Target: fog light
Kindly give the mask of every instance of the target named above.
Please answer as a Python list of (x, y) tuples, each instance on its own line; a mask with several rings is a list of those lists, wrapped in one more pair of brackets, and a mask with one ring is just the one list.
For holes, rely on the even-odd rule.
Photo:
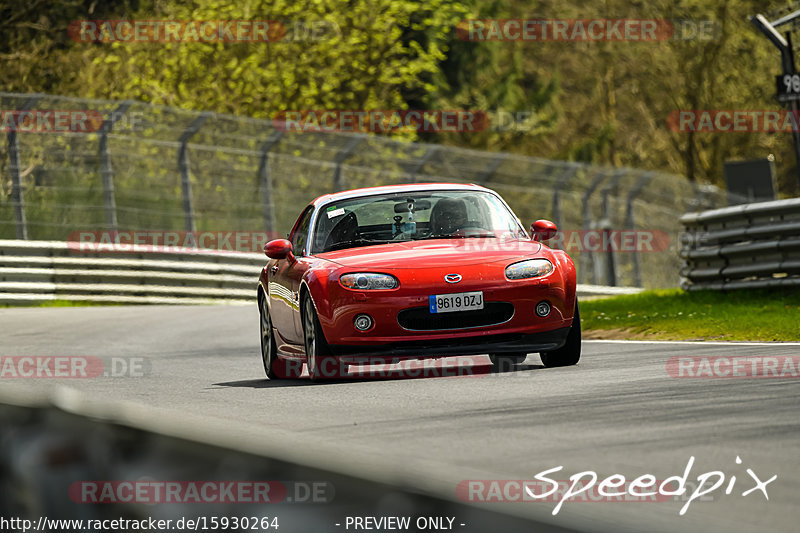
[(550, 304), (546, 301), (540, 301), (536, 306), (535, 310), (536, 314), (540, 317), (545, 317), (549, 315), (551, 310)]
[(366, 314), (360, 314), (355, 317), (354, 322), (355, 328), (360, 331), (364, 331), (368, 330), (372, 327), (373, 323), (372, 317)]

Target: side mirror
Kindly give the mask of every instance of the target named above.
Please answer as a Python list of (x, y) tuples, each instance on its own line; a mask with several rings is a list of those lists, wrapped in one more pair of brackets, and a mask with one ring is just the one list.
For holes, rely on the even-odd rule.
[(293, 248), (291, 242), (285, 239), (277, 239), (268, 242), (264, 247), (264, 252), (267, 257), (278, 260), (287, 258), (291, 261), (294, 261)]
[(531, 231), (533, 240), (539, 242), (546, 241), (556, 236), (557, 232), (556, 224), (548, 220), (541, 219), (534, 222), (531, 227)]

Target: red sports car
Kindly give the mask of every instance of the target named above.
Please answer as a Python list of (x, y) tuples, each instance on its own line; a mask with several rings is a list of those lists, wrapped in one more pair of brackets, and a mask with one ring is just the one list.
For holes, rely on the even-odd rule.
[(573, 365), (580, 359), (581, 339), (574, 263), (565, 252), (541, 244), (557, 232), (554, 223), (541, 219), (532, 225), (532, 239), (500, 195), (482, 186), (454, 184), (412, 184), (361, 189), (320, 196), (304, 209), (287, 238), (267, 242), (265, 252), (270, 259), (259, 277), (258, 296), (263, 364), (268, 378), (297, 377), (304, 362), (312, 379), (339, 377), (352, 365), (458, 355), (489, 354), (493, 364), (501, 366), (521, 363), (529, 353), (539, 352), (545, 367)]

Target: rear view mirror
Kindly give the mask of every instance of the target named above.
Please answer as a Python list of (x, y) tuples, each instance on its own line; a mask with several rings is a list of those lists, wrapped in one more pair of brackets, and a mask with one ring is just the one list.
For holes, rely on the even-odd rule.
[(546, 241), (556, 236), (557, 230), (556, 224), (548, 220), (541, 219), (534, 222), (531, 227), (531, 231), (533, 240), (539, 242)]
[(409, 200), (411, 201), (398, 203), (394, 205), (394, 213), (408, 213), (409, 211), (414, 212), (427, 210), (431, 208), (431, 203), (427, 200)]

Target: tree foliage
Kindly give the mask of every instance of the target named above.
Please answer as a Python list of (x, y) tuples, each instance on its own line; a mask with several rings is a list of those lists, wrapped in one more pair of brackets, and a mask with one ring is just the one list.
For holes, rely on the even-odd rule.
[[(283, 110), (334, 109), (472, 109), (529, 113), (526, 125), (501, 131), (410, 136), (428, 141), (539, 156), (672, 171), (693, 180), (721, 183), (724, 160), (776, 156), (783, 192), (796, 193), (795, 162), (788, 133), (691, 133), (670, 131), (665, 118), (673, 111), (691, 109), (780, 109), (773, 97), (773, 76), (781, 72), (778, 52), (749, 24), (749, 16), (783, 4), (756, 0), (651, 0), (585, 2), (581, 0), (498, 1), (415, 0), (242, 0), (238, 1), (90, 0), (5, 0), (0, 5), (0, 86), (4, 91), (39, 92), (111, 99), (133, 99), (191, 109), (203, 109), (264, 118)], [(718, 31), (709, 39), (691, 38), (649, 42), (463, 41), (454, 31), (460, 20), (477, 18), (646, 19), (713, 21)], [(294, 30), (291, 39), (278, 42), (86, 43), (69, 39), (69, 22), (83, 19), (216, 20), (239, 19), (281, 21)], [(319, 39), (302, 35), (303, 27), (318, 22), (328, 29)]]

